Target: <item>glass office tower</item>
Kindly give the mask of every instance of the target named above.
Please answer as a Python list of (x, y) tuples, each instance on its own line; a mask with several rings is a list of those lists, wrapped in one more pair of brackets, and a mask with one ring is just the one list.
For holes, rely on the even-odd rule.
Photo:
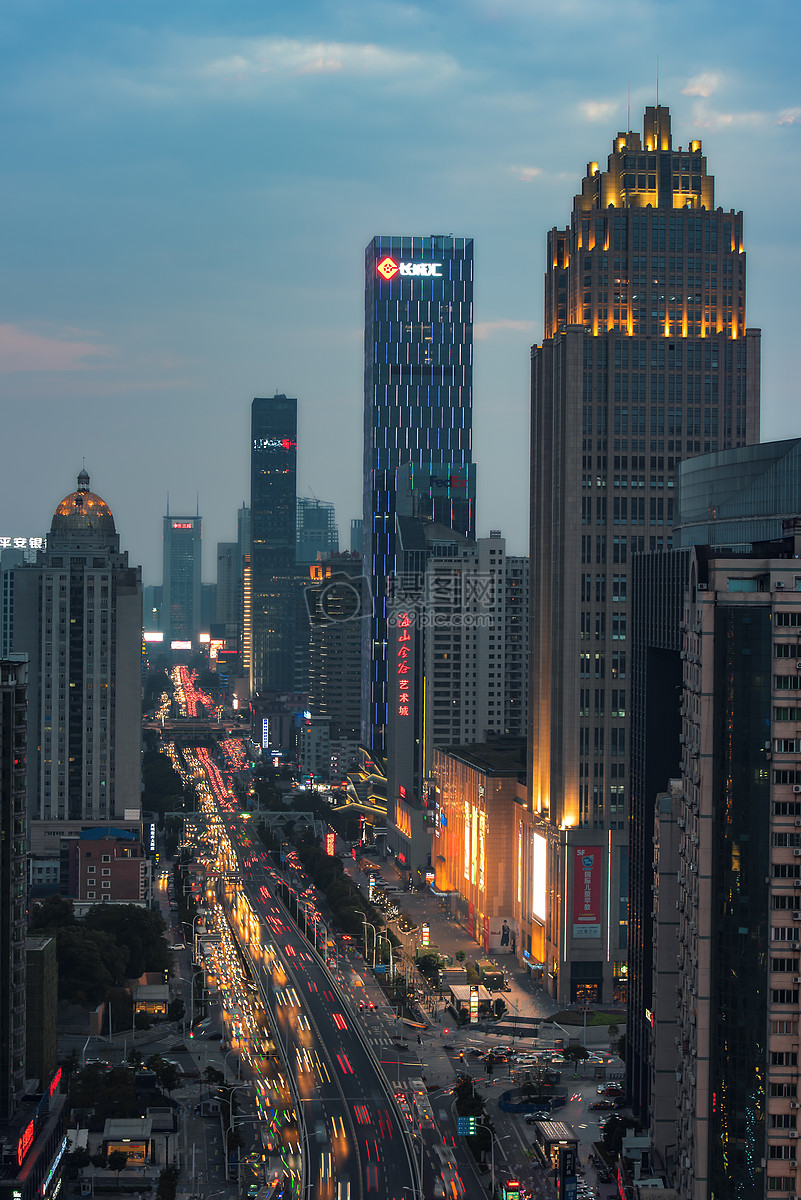
[(270, 398), (253, 398), (251, 414), (251, 551), (250, 574), (251, 635), (251, 695), (272, 691), (289, 692), (293, 690), (296, 611), (298, 584), (295, 568), (296, 514), (297, 400), (281, 394)]
[(473, 239), (438, 236), (417, 237), (377, 236), (366, 248), (364, 414), (364, 561), (373, 596), (373, 613), (364, 633), (362, 696), (362, 738), (377, 754), (385, 753), (387, 709), (387, 578), (395, 572), (395, 523), (399, 468), (409, 463), (432, 468), (436, 479), (433, 519), (473, 538), (475, 533), (474, 480), (472, 470), (472, 339)]

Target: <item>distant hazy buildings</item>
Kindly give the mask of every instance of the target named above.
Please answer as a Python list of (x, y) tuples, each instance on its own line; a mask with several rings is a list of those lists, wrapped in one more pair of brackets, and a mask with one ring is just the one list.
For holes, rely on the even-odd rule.
[(165, 642), (167, 649), (173, 641), (196, 642), (201, 629), (201, 581), (202, 521), (199, 516), (172, 516), (168, 514), (163, 520), (162, 628), (165, 634)]
[(373, 593), (373, 611), (364, 650), (362, 692), (362, 730), (365, 741), (377, 754), (385, 753), (389, 696), (387, 581), (395, 572), (395, 522), (398, 469), (409, 463), (429, 469), (441, 498), (436, 519), (468, 536), (474, 535), (475, 513), (469, 498), (469, 470), (472, 459), (472, 342), (473, 240), (441, 236), (421, 237), (375, 237), (366, 248), (363, 502), (365, 571)]
[(297, 532), (296, 498), (297, 450), (297, 399), (277, 395), (271, 398), (254, 398), (251, 409), (251, 556), (246, 584), (251, 615), (251, 693), (288, 692), (293, 690), (296, 610), (298, 588), (295, 570), (295, 552)]
[(306, 565), (315, 561), (320, 554), (338, 553), (339, 547), (339, 536), (334, 505), (330, 502), (320, 501), (315, 498), (299, 497), (297, 501), (297, 533), (296, 560), (298, 564)]
[[(629, 871), (631, 601), (630, 578), (633, 553), (669, 548), (678, 464), (689, 456), (755, 441), (758, 437), (760, 334), (746, 327), (743, 213), (715, 207), (714, 186), (698, 141), (674, 149), (668, 109), (647, 107), (643, 131), (617, 134), (605, 170), (590, 162), (568, 227), (548, 234), (544, 342), (532, 350), (531, 648), (530, 795), (547, 851), (536, 867), (546, 876), (522, 883), (521, 923), (532, 957), (543, 964), (547, 986), (562, 1003), (626, 999)], [(533, 894), (548, 896), (544, 920), (536, 913)]]
[(64, 498), (54, 513), (46, 550), (38, 553), (36, 565), (19, 567), (15, 581), (15, 650), (29, 655), (28, 762), (28, 801), (31, 818), (41, 821), (137, 819), (140, 807), (142, 591), (140, 569), (129, 566), (107, 504), (89, 488), (89, 476), (82, 470), (76, 491)]

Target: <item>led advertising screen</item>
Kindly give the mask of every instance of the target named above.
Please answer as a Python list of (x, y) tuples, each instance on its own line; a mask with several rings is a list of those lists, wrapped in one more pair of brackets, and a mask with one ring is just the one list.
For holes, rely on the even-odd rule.
[(583, 939), (601, 939), (601, 873), (602, 855), (600, 847), (579, 847), (574, 850), (574, 892), (573, 937)]
[(547, 840), (536, 832), (533, 836), (532, 859), (532, 885), (531, 889), (532, 905), (532, 914), (541, 921), (545, 923), (546, 913), (546, 865), (547, 859), (546, 852)]

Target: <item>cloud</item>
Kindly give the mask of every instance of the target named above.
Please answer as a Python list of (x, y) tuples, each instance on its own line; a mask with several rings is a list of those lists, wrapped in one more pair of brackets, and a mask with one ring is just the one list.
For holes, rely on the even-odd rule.
[(112, 353), (112, 348), (85, 341), (72, 340), (69, 335), (78, 331), (64, 330), (57, 336), (33, 332), (12, 324), (0, 325), (0, 372), (6, 374), (20, 372), (69, 372), (93, 370), (98, 364), (90, 360), (105, 357)]
[(706, 98), (713, 94), (718, 88), (719, 80), (717, 75), (710, 73), (702, 73), (689, 80), (685, 87), (681, 90), (681, 94), (690, 97), (701, 97)]
[(801, 108), (797, 107), (782, 110), (778, 115), (776, 119), (776, 124), (781, 125), (793, 125), (801, 123)]
[(493, 321), (474, 323), (474, 338), (478, 341), (487, 340), (500, 332), (510, 331), (532, 335), (535, 329), (535, 323), (531, 321), (526, 321), (506, 319), (501, 319)]
[(584, 102), (579, 106), (579, 110), (586, 120), (593, 122), (607, 121), (617, 110), (619, 106), (617, 101), (591, 101)]
[(544, 173), (542, 167), (535, 167), (515, 166), (511, 168), (519, 180), (525, 182), (530, 182)]

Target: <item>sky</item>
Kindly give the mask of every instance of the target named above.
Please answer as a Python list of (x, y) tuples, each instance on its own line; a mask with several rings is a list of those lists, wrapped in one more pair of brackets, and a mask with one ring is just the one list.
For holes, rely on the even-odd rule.
[(588, 161), (606, 162), (616, 132), (641, 127), (644, 107), (658, 99), (671, 109), (674, 146), (700, 137), (716, 187), (716, 205), (745, 211), (748, 325), (762, 328), (762, 440), (800, 435), (793, 281), (801, 278), (801, 240), (794, 232), (801, 189), (801, 76), (797, 66), (801, 12), (796, 0), (665, 0), (433, 0), (421, 4), (376, 0), (136, 0), (5, 0), (0, 13), (0, 180), (3, 220), (0, 235), (0, 536), (42, 536), (85, 461), (92, 486), (111, 506), (124, 547), (148, 584), (161, 583), (161, 515), (200, 512), (204, 519), (204, 582), (216, 577), (216, 543), (236, 537), (236, 509), (249, 498), (249, 413), (252, 396), (286, 393), (299, 401), (298, 494), (335, 502), (343, 549), (348, 547), (350, 519), (361, 515), (364, 248), (374, 235), (447, 233), (475, 238), (473, 453), (478, 466), (478, 534), (501, 528), (511, 553), (528, 553), (529, 346), (541, 339), (546, 232), (566, 225)]

